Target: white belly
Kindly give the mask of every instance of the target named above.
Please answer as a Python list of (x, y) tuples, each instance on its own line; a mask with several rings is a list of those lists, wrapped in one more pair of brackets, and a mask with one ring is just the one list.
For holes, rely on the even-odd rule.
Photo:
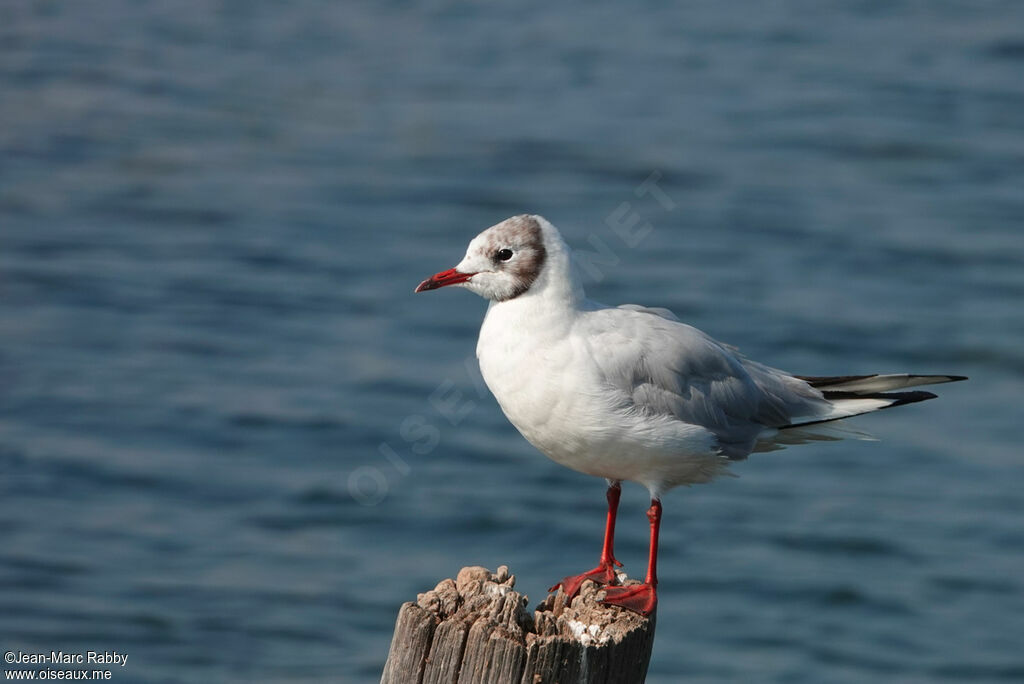
[(491, 337), (485, 321), (478, 353), (482, 375), (508, 419), (530, 443), (551, 459), (574, 470), (608, 479), (636, 481), (659, 493), (675, 485), (705, 482), (721, 472), (728, 462), (715, 452), (713, 435), (701, 427), (684, 423), (670, 416), (652, 416), (630, 411), (625, 397), (603, 382), (599, 370), (589, 364), (584, 350), (574, 347), (568, 339), (534, 334), (521, 336), (505, 329), (500, 340)]

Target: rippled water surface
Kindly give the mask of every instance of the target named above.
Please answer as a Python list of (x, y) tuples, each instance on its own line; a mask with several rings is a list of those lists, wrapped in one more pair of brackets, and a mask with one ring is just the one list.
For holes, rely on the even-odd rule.
[[(463, 291), (411, 294), (420, 279), (456, 263), (473, 234), (513, 213), (543, 213), (596, 264), (587, 289), (600, 301), (663, 306), (761, 361), (809, 375), (897, 371), (966, 373), (972, 381), (941, 388), (941, 399), (859, 421), (882, 441), (821, 444), (756, 456), (714, 485), (673, 492), (665, 498), (658, 633), (649, 682), (1007, 681), (1024, 679), (1024, 462), (1018, 442), (1024, 370), (1024, 5), (1012, 2), (781, 2), (742, 9), (731, 3), (427, 3), (137, 3), (16, 2), (0, 10), (0, 640), (3, 650), (119, 650), (130, 657), (115, 681), (372, 681), (379, 676), (398, 605), (468, 564), (509, 565), (534, 602), (556, 578), (594, 565), (603, 523), (603, 482), (562, 469), (526, 445), (478, 385), (472, 353), (485, 302)], [(633, 485), (624, 494), (617, 551), (632, 575), (642, 574), (646, 548), (645, 492)], [(652, 228), (627, 246), (608, 224), (636, 216)], [(664, 196), (638, 189), (653, 179)]]

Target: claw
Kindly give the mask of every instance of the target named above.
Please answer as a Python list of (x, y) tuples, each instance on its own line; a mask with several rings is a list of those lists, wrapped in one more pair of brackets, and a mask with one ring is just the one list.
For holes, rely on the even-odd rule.
[(657, 605), (657, 596), (655, 587), (647, 583), (638, 585), (624, 586), (612, 586), (605, 589), (605, 597), (600, 602), (609, 605), (614, 605), (622, 607), (648, 617), (655, 609)]
[(570, 599), (576, 596), (585, 580), (591, 580), (602, 586), (613, 584), (617, 581), (617, 576), (614, 570), (614, 565), (621, 566), (619, 562), (613, 558), (610, 562), (604, 563), (589, 571), (578, 575), (565, 577), (558, 583), (550, 588), (549, 591), (556, 591), (560, 586)]

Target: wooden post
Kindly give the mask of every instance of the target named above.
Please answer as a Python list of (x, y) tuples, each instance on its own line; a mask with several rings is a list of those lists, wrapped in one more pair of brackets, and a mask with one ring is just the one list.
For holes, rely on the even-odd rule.
[(564, 591), (549, 595), (532, 614), (526, 611), (527, 597), (513, 590), (515, 579), (503, 565), (493, 574), (483, 567), (464, 567), (455, 580), (445, 579), (432, 590), (418, 595), (417, 601), (401, 605), (381, 684), (606, 684), (644, 682), (652, 648), (655, 629), (655, 617), (646, 618), (619, 607), (602, 605), (596, 600), (602, 592), (595, 583), (586, 580), (579, 594), (567, 606)]

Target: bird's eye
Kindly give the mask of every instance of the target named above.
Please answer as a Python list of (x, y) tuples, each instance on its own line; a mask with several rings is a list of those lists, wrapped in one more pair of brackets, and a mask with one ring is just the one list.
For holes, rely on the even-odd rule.
[(507, 261), (512, 258), (513, 254), (512, 250), (507, 248), (503, 248), (495, 253), (495, 259), (499, 261)]

